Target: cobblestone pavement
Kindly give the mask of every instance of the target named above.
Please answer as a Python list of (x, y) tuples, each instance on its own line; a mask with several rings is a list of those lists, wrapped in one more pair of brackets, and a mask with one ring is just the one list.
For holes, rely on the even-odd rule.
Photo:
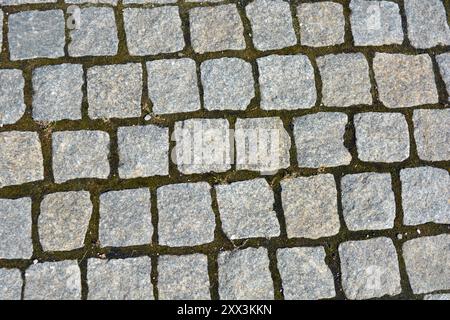
[[(0, 299), (361, 299), (380, 298), (409, 299), (450, 299), (450, 28), (450, 0), (331, 1), (225, 0), (0, 0), (1, 41), (0, 81)], [(278, 157), (273, 159), (264, 148), (251, 148), (256, 139), (260, 146), (275, 146)], [(208, 133), (188, 148), (196, 127)], [(276, 133), (275, 145), (267, 133)], [(250, 155), (256, 161), (239, 161)]]

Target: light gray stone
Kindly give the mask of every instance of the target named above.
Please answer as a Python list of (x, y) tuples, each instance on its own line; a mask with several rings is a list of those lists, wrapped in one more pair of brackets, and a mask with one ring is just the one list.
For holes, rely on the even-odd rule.
[(380, 100), (383, 104), (389, 108), (400, 108), (409, 107), (427, 104), (434, 104), (438, 103), (438, 96), (432, 62), (430, 56), (425, 54), (415, 55), (376, 53), (373, 64)]
[(440, 73), (446, 85), (446, 87), (447, 93), (449, 97), (448, 101), (450, 102), (450, 52), (439, 55), (435, 57), (438, 63), (440, 71)]
[(405, 242), (403, 246), (403, 256), (405, 261), (406, 269), (413, 292), (417, 294), (430, 292), (438, 290), (450, 290), (450, 260), (450, 235), (446, 234), (442, 235), (418, 238)]
[(342, 166), (350, 164), (352, 158), (350, 153), (344, 145), (344, 135), (348, 119), (346, 114), (342, 113), (326, 113), (325, 112), (308, 115), (294, 119), (294, 133), (297, 150), (297, 158), (299, 167), (308, 167), (312, 168)]
[(147, 63), (148, 79), (148, 85), (149, 97), (153, 104), (153, 113), (158, 114), (162, 114), (188, 112), (199, 110), (201, 106), (197, 78), (196, 67), (195, 60), (184, 58), (182, 59), (172, 59), (151, 61)]
[(67, 261), (38, 263), (30, 266), (25, 272), (25, 281), (24, 300), (81, 300), (81, 273), (76, 260), (69, 260)]
[(424, 299), (425, 300), (433, 300), (450, 301), (450, 293), (446, 293), (448, 294), (430, 294), (425, 296)]
[(367, 105), (372, 104), (371, 87), (368, 62), (362, 53), (343, 53), (345, 54), (328, 55), (317, 58), (317, 63), (320, 71), (322, 82), (322, 103), (327, 106), (332, 107), (346, 107), (354, 105), (365, 104)]
[(150, 244), (152, 238), (153, 228), (151, 221), (151, 198), (150, 191), (145, 188), (138, 189), (115, 191), (111, 191), (100, 195), (100, 211), (99, 238), (100, 244), (104, 247), (110, 246), (117, 247)]
[(203, 86), (204, 98), (204, 105), (207, 110), (245, 110), (254, 96), (254, 82), (251, 64), (241, 59), (235, 58), (226, 58), (207, 60), (201, 64), (201, 78)]
[(213, 52), (227, 50), (243, 50), (246, 46), (244, 36), (244, 30), (243, 25), (235, 4), (228, 4), (219, 6), (207, 7), (200, 7), (194, 8), (189, 11), (191, 40), (193, 49), (198, 53)]
[(29, 132), (12, 131), (8, 132), (0, 132), (0, 188), (9, 185), (16, 185), (45, 179), (44, 178), (43, 159), (41, 145), (38, 134), (35, 132)]
[(80, 131), (63, 131), (53, 133), (52, 145), (53, 147), (53, 170), (54, 178), (56, 183), (62, 183), (72, 179), (85, 178), (94, 178), (105, 179), (109, 176), (110, 170), (108, 157), (109, 155), (109, 136), (106, 132), (100, 131), (92, 131), (82, 130)]
[(94, 119), (101, 118), (122, 118), (141, 117), (142, 79), (142, 68), (140, 64), (136, 63), (127, 63), (129, 64), (96, 66), (89, 68), (87, 72), (87, 91), (89, 106), (89, 117)]
[(55, 3), (58, 1), (56, 0), (0, 0), (0, 4), (6, 6), (16, 5), (31, 4), (50, 3)]
[(340, 244), (338, 248), (341, 262), (342, 282), (345, 295), (350, 299), (365, 299), (381, 297), (386, 295), (393, 296), (401, 293), (400, 277), (397, 253), (393, 243), (391, 239), (384, 237), (380, 237), (367, 240), (357, 241), (350, 241)]
[(298, 6), (297, 11), (300, 27), (300, 40), (302, 45), (315, 47), (330, 46), (341, 44), (345, 42), (345, 20), (343, 7), (342, 4), (326, 1), (315, 3), (303, 3)]
[(65, 24), (64, 15), (62, 10), (49, 10), (45, 11), (27, 11), (11, 14), (8, 19), (8, 41), (11, 60), (19, 60), (39, 58), (55, 58), (64, 56), (65, 34)]
[(413, 115), (414, 129), (414, 133), (418, 154), (421, 159), (431, 161), (443, 161), (450, 160), (450, 109), (445, 109), (443, 110), (415, 110)]
[(223, 229), (228, 238), (233, 239), (263, 237), (275, 237), (279, 235), (280, 231), (279, 223), (275, 211), (273, 210), (274, 204), (274, 193), (265, 179), (261, 178), (247, 181), (236, 182), (226, 185), (218, 185), (215, 187), (217, 195), (217, 201)]
[(12, 124), (18, 121), (24, 115), (26, 107), (24, 101), (24, 79), (21, 70), (11, 69), (0, 70), (0, 127), (7, 124)]
[[(83, 4), (87, 3), (92, 4), (109, 4), (114, 6), (117, 5), (118, 1), (119, 0), (63, 0), (66, 2), (64, 3), (73, 4)], [(124, 2), (125, 4), (125, 1)]]
[(343, 214), (348, 229), (352, 231), (365, 230), (373, 230), (390, 229), (394, 227), (394, 223), (396, 212), (395, 197), (392, 188), (392, 183), (390, 174), (378, 173), (363, 173), (346, 175), (341, 180)]
[(3, 45), (2, 47), (3, 41), (3, 12), (4, 11), (0, 10), (0, 52), (2, 51)]
[(207, 257), (201, 254), (194, 254), (185, 256), (160, 256), (158, 262), (158, 287), (159, 299), (164, 300), (210, 300), (210, 294)]
[(252, 31), (252, 37), (254, 45), (258, 50), (272, 50), (295, 45), (297, 41), (293, 27), (291, 13), (289, 3), (279, 0), (255, 0), (246, 6), (246, 14), (250, 22)]
[(93, 207), (90, 197), (90, 193), (86, 191), (75, 191), (73, 192), (62, 192), (46, 195), (41, 203), (38, 224), (40, 242), (44, 251), (69, 251), (83, 247), (86, 234), (92, 213)]
[(82, 87), (84, 83), (82, 65), (76, 64), (60, 64), (62, 65), (48, 66), (38, 68), (33, 71), (33, 94), (32, 107), (33, 119), (39, 121), (55, 121), (67, 119), (74, 120), (81, 119), (82, 115), (81, 107), (83, 98)]
[(175, 3), (178, 1), (176, 0), (123, 0), (124, 5), (129, 4), (168, 4)]
[(21, 198), (19, 199), (0, 199), (0, 259), (27, 259), (31, 258), (33, 252), (33, 248), (31, 236), (31, 227), (32, 223), (31, 210), (31, 198)]
[(272, 55), (257, 59), (259, 74), (259, 79), (261, 94), (261, 108), (264, 110), (274, 110), (285, 109), (289, 110), (310, 108), (315, 105), (317, 97), (315, 85), (314, 69), (308, 57), (304, 55), (283, 56), (277, 55)]
[(159, 218), (158, 233), (159, 231), (159, 244), (170, 246), (193, 246), (212, 242), (214, 240), (215, 216), (212, 210), (212, 203), (209, 184), (204, 181), (199, 183), (187, 183), (163, 186), (157, 189), (157, 203)]
[(410, 149), (408, 126), (404, 115), (400, 113), (381, 113), (369, 112), (365, 113), (356, 114), (354, 118), (354, 122), (356, 134), (356, 141), (358, 156), (361, 161), (381, 162), (386, 162), (388, 163), (402, 161), (409, 157)]
[(23, 282), (20, 270), (16, 269), (6, 269), (0, 268), (0, 300), (4, 301), (7, 300), (21, 300), (21, 294)]
[(274, 290), (273, 283), (269, 269), (269, 262), (267, 249), (263, 248), (250, 248), (246, 249), (220, 253), (218, 258), (219, 276), (219, 291), (220, 299), (225, 300), (270, 300), (274, 299)]
[(159, 175), (169, 175), (169, 132), (168, 128), (162, 128), (152, 125), (144, 126), (120, 127), (118, 130), (119, 168), (119, 177), (126, 179)]
[(441, 0), (405, 0), (404, 5), (406, 14), (408, 30), (408, 35), (412, 45), (417, 48), (424, 49), (439, 46), (450, 45), (450, 30), (447, 21), (446, 10)]
[(308, 248), (305, 247), (301, 248), (286, 248), (277, 250), (277, 255), (278, 267), (281, 276), (284, 295), (286, 300), (314, 300), (334, 297), (336, 295), (333, 276), (330, 269), (325, 262), (325, 251), (323, 247), (314, 247)]
[(137, 258), (132, 258), (112, 260), (90, 259), (88, 261), (87, 281), (89, 290), (88, 295), (88, 300), (153, 300), (153, 287), (151, 281), (151, 261), (149, 257), (141, 257)]
[(281, 190), (282, 205), (286, 222), (287, 234), (289, 238), (299, 238), (301, 237), (315, 239), (332, 236), (338, 233), (340, 229), (340, 225), (337, 204), (337, 191), (335, 181), (333, 175), (329, 174), (322, 174), (316, 176), (292, 178), (286, 179), (281, 181)]
[(123, 12), (127, 43), (128, 49), (131, 55), (136, 55), (140, 56), (147, 55), (153, 55), (161, 53), (168, 53), (180, 51), (184, 48), (184, 41), (183, 32), (181, 28), (181, 20), (178, 12), (178, 8), (174, 6), (166, 6), (149, 9), (141, 8), (126, 8)]
[(450, 176), (447, 170), (430, 167), (421, 167), (419, 168), (410, 168), (401, 170), (400, 175), (402, 186), (402, 201), (404, 216), (403, 223), (407, 225), (417, 225), (431, 222), (445, 224), (450, 224), (450, 203), (449, 199), (450, 191)]

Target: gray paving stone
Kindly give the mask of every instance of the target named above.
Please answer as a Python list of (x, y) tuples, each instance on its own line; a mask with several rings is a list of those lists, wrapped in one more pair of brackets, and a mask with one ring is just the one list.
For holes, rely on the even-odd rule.
[(21, 295), (22, 287), (23, 283), (20, 270), (18, 269), (6, 269), (0, 268), (0, 300), (4, 301), (7, 300), (21, 300)]
[(208, 243), (214, 240), (215, 218), (211, 204), (210, 185), (204, 181), (199, 183), (187, 183), (163, 186), (157, 189), (157, 203), (159, 218), (158, 233), (159, 231), (159, 244), (170, 246), (193, 246)]
[(16, 5), (30, 4), (49, 3), (55, 3), (58, 1), (56, 0), (1, 0), (0, 3), (5, 6)]
[(399, 7), (397, 3), (385, 1), (352, 0), (350, 3), (351, 15), (350, 15), (353, 38), (356, 46), (374, 46), (394, 44), (402, 44), (404, 38), (401, 17)]
[(390, 174), (378, 173), (363, 173), (346, 175), (341, 180), (343, 214), (348, 229), (352, 231), (365, 230), (377, 230), (393, 228), (396, 212), (395, 196), (392, 187), (392, 183)]
[(25, 281), (24, 300), (81, 300), (81, 275), (79, 267), (76, 260), (67, 260), (69, 261), (51, 262), (39, 263), (30, 266), (25, 272)]
[(2, 51), (3, 37), (3, 12), (4, 11), (0, 10), (0, 52)]
[(413, 292), (417, 294), (430, 292), (438, 290), (450, 290), (450, 268), (447, 267), (450, 265), (450, 235), (446, 234), (442, 235), (418, 238), (405, 242), (403, 246), (403, 256), (405, 261), (406, 269)]
[(199, 110), (201, 106), (199, 94), (195, 60), (184, 58), (182, 59), (172, 59), (152, 61), (147, 63), (148, 79), (148, 85), (149, 97), (153, 104), (153, 113), (158, 114), (162, 114), (188, 112)]
[(241, 59), (235, 58), (223, 58), (204, 61), (201, 65), (201, 78), (203, 87), (204, 99), (204, 105), (207, 110), (245, 110), (254, 96), (254, 82), (251, 65), (247, 62)]
[(0, 159), (0, 188), (9, 185), (17, 185), (34, 181), (43, 180), (44, 176), (43, 159), (40, 140), (38, 134), (35, 132), (27, 132), (11, 131), (9, 132), (1, 132), (0, 135)]
[(246, 249), (220, 253), (218, 258), (219, 276), (219, 291), (220, 299), (225, 300), (270, 300), (274, 299), (274, 292), (273, 283), (269, 269), (269, 262), (267, 249), (263, 248), (250, 248)]
[(308, 57), (304, 55), (284, 56), (276, 55), (272, 55), (257, 59), (259, 74), (259, 79), (261, 94), (261, 108), (264, 110), (274, 110), (285, 109), (289, 110), (310, 108), (314, 106), (316, 102), (317, 96), (315, 85), (314, 69)]
[(149, 9), (139, 8), (128, 8), (123, 11), (127, 43), (128, 49), (131, 55), (136, 55), (140, 56), (147, 55), (153, 55), (161, 53), (168, 53), (180, 51), (184, 48), (184, 41), (183, 32), (181, 28), (181, 21), (177, 7), (167, 6)]
[(403, 223), (407, 225), (417, 225), (431, 222), (445, 224), (450, 224), (450, 204), (449, 200), (450, 188), (450, 176), (447, 170), (430, 167), (422, 167), (418, 168), (410, 168), (401, 170), (400, 175), (402, 186), (402, 202), (404, 215), (404, 219)]
[(413, 115), (414, 129), (414, 135), (419, 156), (421, 159), (431, 161), (441, 161), (450, 160), (450, 126), (448, 125), (450, 122), (450, 109), (446, 109), (442, 110), (415, 110)]
[(331, 46), (344, 43), (345, 31), (345, 20), (343, 7), (341, 4), (328, 1), (324, 1), (316, 3), (303, 3), (298, 6), (297, 10), (297, 14), (300, 26), (300, 41), (302, 45), (316, 47)]
[(89, 56), (112, 56), (117, 54), (119, 41), (118, 39), (117, 30), (114, 12), (112, 8), (102, 7), (91, 7), (80, 9), (80, 20), (79, 27), (70, 31), (70, 42), (68, 46), (68, 51), (69, 55), (74, 57)]
[(178, 1), (176, 0), (123, 0), (124, 5), (129, 4), (149, 4), (147, 3), (154, 4), (168, 4), (175, 3)]
[(84, 83), (82, 65), (76, 64), (60, 64), (62, 65), (48, 66), (38, 68), (33, 71), (33, 94), (32, 107), (33, 119), (39, 121), (55, 121), (67, 119), (74, 120), (81, 119), (82, 115), (81, 107), (83, 95), (82, 91), (82, 87)]
[[(87, 3), (92, 4), (109, 4), (114, 6), (117, 5), (118, 1), (119, 0), (63, 0), (66, 2), (64, 3), (73, 4), (83, 4)], [(125, 1), (124, 2), (125, 4)]]
[(119, 176), (124, 179), (153, 176), (158, 175), (169, 175), (169, 132), (168, 128), (162, 128), (152, 125), (143, 126), (121, 127), (118, 130), (119, 173)]
[(244, 36), (244, 31), (242, 22), (235, 4), (228, 4), (211, 7), (202, 7), (194, 8), (189, 11), (191, 40), (193, 49), (199, 53), (210, 52), (214, 52), (226, 50), (243, 50), (246, 46)]
[(53, 170), (54, 178), (56, 183), (62, 183), (72, 179), (83, 178), (93, 178), (106, 179), (110, 172), (109, 162), (108, 158), (109, 154), (109, 136), (106, 132), (100, 131), (92, 131), (82, 130), (80, 131), (63, 131), (53, 133)]
[(84, 242), (91, 216), (93, 207), (90, 197), (90, 193), (86, 191), (78, 191), (74, 192), (62, 192), (46, 195), (41, 203), (38, 224), (40, 242), (44, 251), (68, 251), (80, 248), (84, 246)]
[(151, 261), (149, 257), (141, 257), (137, 258), (132, 258), (112, 260), (88, 259), (88, 265), (87, 280), (89, 289), (88, 296), (88, 300), (153, 300), (153, 287), (151, 281)]
[(209, 282), (207, 256), (200, 254), (193, 254), (185, 256), (161, 256), (158, 260), (158, 287), (159, 299), (164, 300), (210, 300), (210, 286)]
[(308, 115), (294, 119), (294, 133), (297, 150), (297, 158), (299, 167), (308, 167), (312, 168), (342, 166), (350, 164), (352, 158), (351, 155), (344, 145), (344, 139), (345, 129), (348, 119), (346, 114), (342, 113), (324, 113), (319, 113)]
[(380, 100), (383, 104), (389, 108), (401, 108), (421, 105), (438, 103), (438, 97), (431, 58), (427, 54), (412, 55), (376, 53), (373, 64)]
[(100, 211), (99, 238), (100, 244), (104, 247), (108, 246), (119, 247), (149, 244), (152, 238), (153, 228), (151, 221), (151, 200), (150, 191), (145, 188), (140, 189), (136, 189), (106, 192), (100, 195)]
[(309, 248), (303, 247), (301, 248), (286, 248), (277, 250), (277, 255), (278, 267), (281, 275), (284, 297), (288, 300), (314, 300), (334, 297), (336, 295), (333, 276), (325, 261), (325, 251), (323, 247), (313, 247)]
[(449, 97), (448, 101), (450, 101), (450, 52), (446, 53), (436, 56), (436, 59), (438, 63), (440, 71), (440, 73), (446, 85), (446, 87), (447, 93)]
[(227, 236), (231, 239), (265, 237), (277, 237), (280, 233), (280, 228), (276, 213), (273, 209), (274, 205), (274, 193), (265, 179), (260, 178), (246, 181), (236, 182), (226, 185), (216, 185), (216, 190), (218, 206), (222, 224), (222, 228)]
[(12, 124), (18, 121), (24, 115), (26, 107), (24, 103), (24, 79), (21, 70), (11, 69), (0, 70), (0, 127), (7, 124)]
[(50, 10), (46, 11), (25, 11), (9, 15), (8, 22), (8, 41), (11, 60), (19, 60), (39, 58), (55, 58), (64, 56), (65, 34), (65, 24), (64, 15), (62, 10)]
[(251, 25), (252, 33), (252, 37), (255, 48), (262, 51), (267, 50), (280, 49), (286, 47), (295, 45), (297, 41), (292, 22), (292, 18), (289, 3), (279, 0), (255, 0), (245, 7), (246, 13)]
[(450, 299), (450, 293), (446, 294), (430, 294), (425, 296), (424, 299), (425, 300), (436, 300), (449, 301)]
[(367, 240), (345, 242), (339, 245), (339, 251), (341, 264), (342, 278), (342, 283), (345, 295), (350, 299), (366, 299), (380, 297), (387, 295), (392, 296), (399, 294), (401, 292), (400, 277), (397, 253), (395, 248), (391, 239), (384, 237), (380, 237)]
[(407, 21), (408, 31), (408, 35), (412, 45), (417, 48), (429, 48), (437, 46), (450, 45), (450, 30), (447, 21), (446, 10), (441, 0), (429, 0), (425, 1), (421, 0), (406, 0), (404, 3)]
[(358, 156), (360, 160), (374, 162), (386, 162), (388, 163), (402, 161), (408, 158), (410, 153), (408, 126), (404, 115), (399, 113), (381, 113), (370, 112), (366, 113), (355, 114), (354, 122), (356, 133), (356, 141)]
[(320, 72), (323, 86), (322, 91), (322, 103), (327, 106), (344, 107), (361, 104), (372, 104), (371, 87), (368, 62), (362, 53), (343, 53), (345, 54), (328, 55), (317, 58), (317, 62)]
[(87, 91), (89, 106), (88, 112), (90, 117), (95, 119), (100, 118), (122, 118), (141, 117), (142, 77), (142, 68), (140, 64), (136, 63), (127, 63), (129, 64), (111, 65), (97, 66), (89, 68), (87, 72)]
[(33, 252), (33, 248), (31, 236), (31, 227), (32, 223), (31, 212), (31, 198), (21, 198), (19, 199), (0, 199), (0, 259), (27, 259), (31, 258)]
[(329, 174), (322, 174), (316, 176), (292, 178), (286, 179), (281, 181), (281, 190), (282, 205), (286, 222), (287, 234), (289, 238), (299, 238), (301, 237), (315, 239), (331, 236), (337, 234), (340, 229), (340, 225), (337, 207), (337, 191), (335, 181), (333, 175)]

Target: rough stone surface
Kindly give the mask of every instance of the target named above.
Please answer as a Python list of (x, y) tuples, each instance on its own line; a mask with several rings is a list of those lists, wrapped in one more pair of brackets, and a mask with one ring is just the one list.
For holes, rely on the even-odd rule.
[(278, 249), (277, 254), (278, 267), (281, 276), (284, 296), (286, 300), (314, 300), (327, 298), (331, 298), (335, 296), (335, 289), (333, 276), (325, 261), (325, 251), (323, 247), (314, 247), (312, 248), (290, 248)]
[(0, 301), (11, 300), (20, 300), (21, 298), (22, 284), (22, 280), (21, 273), (19, 269), (6, 269), (0, 268)]
[(9, 69), (0, 70), (0, 127), (7, 124), (12, 124), (18, 121), (24, 115), (26, 107), (24, 103), (24, 79), (21, 70)]
[(371, 113), (362, 113), (355, 115), (354, 122), (356, 133), (356, 141), (358, 156), (362, 161), (381, 162), (395, 162), (402, 161), (408, 158), (410, 149), (408, 126), (404, 115), (399, 113)]
[(81, 119), (82, 115), (81, 107), (83, 95), (82, 91), (82, 87), (84, 83), (82, 65), (76, 64), (60, 64), (62, 65), (49, 66), (38, 68), (33, 71), (33, 98), (32, 105), (33, 119), (39, 121), (55, 121), (67, 119), (74, 120)]
[(154, 4), (168, 4), (175, 3), (178, 1), (176, 0), (123, 0), (123, 3), (126, 4), (145, 4), (149, 3)]
[(344, 107), (361, 104), (372, 104), (371, 85), (369, 75), (369, 68), (367, 60), (362, 53), (343, 53), (345, 54), (328, 55), (318, 58), (317, 63), (320, 71), (322, 82), (322, 103), (327, 106)]
[(149, 257), (141, 257), (137, 258), (132, 258), (112, 260), (88, 259), (88, 265), (87, 280), (89, 289), (88, 296), (89, 300), (153, 300), (153, 287), (151, 281), (151, 261)]
[(148, 85), (149, 97), (153, 104), (153, 113), (158, 114), (162, 114), (188, 112), (199, 110), (201, 106), (200, 101), (197, 79), (196, 67), (195, 60), (184, 58), (182, 59), (160, 60), (152, 61), (147, 63), (148, 79)]
[(200, 254), (193, 254), (185, 256), (160, 256), (158, 262), (158, 287), (159, 299), (164, 300), (206, 300), (210, 299), (210, 295), (207, 256)]
[(322, 112), (297, 118), (294, 118), (294, 133), (297, 152), (297, 159), (299, 167), (307, 167), (314, 168), (347, 165), (351, 162), (351, 155), (344, 145), (344, 135), (348, 119), (346, 114), (342, 113), (326, 113)]
[(128, 50), (131, 55), (136, 55), (140, 56), (147, 55), (153, 55), (161, 53), (167, 53), (176, 52), (182, 50), (184, 46), (184, 41), (183, 32), (181, 28), (181, 20), (178, 11), (178, 7), (159, 7), (150, 9), (138, 8), (127, 8), (123, 11)]
[(41, 203), (38, 224), (40, 242), (44, 251), (67, 251), (77, 249), (83, 247), (86, 234), (93, 209), (92, 203), (90, 199), (90, 193), (86, 191), (79, 191), (75, 192), (62, 192), (46, 195)]
[(157, 204), (159, 216), (159, 223), (158, 227), (159, 237), (159, 244), (171, 246), (193, 246), (211, 242), (214, 238), (215, 220), (214, 212), (212, 210), (212, 203), (209, 184), (204, 181), (199, 183), (186, 183), (164, 186), (157, 189)]
[(394, 223), (396, 211), (395, 198), (392, 188), (392, 183), (390, 174), (378, 173), (363, 173), (346, 175), (341, 179), (342, 201), (343, 213), (346, 224), (349, 230), (355, 231), (362, 230), (372, 230), (389, 229), (394, 227)]
[(444, 224), (450, 224), (450, 203), (449, 199), (450, 191), (450, 176), (447, 170), (430, 167), (422, 167), (418, 168), (410, 168), (401, 170), (400, 175), (402, 186), (402, 202), (404, 215), (404, 219), (403, 223), (407, 225), (417, 225), (432, 222)]
[(450, 294), (429, 294), (424, 297), (424, 300), (435, 300), (450, 301)]
[(259, 74), (259, 79), (261, 94), (261, 108), (265, 110), (274, 110), (285, 109), (289, 110), (310, 108), (314, 106), (316, 102), (317, 96), (315, 85), (314, 69), (308, 57), (304, 55), (285, 56), (275, 55), (269, 56), (257, 59)]
[(0, 199), (0, 259), (27, 259), (31, 258), (33, 251), (31, 232), (32, 219), (31, 214), (31, 198), (21, 198), (19, 199)]
[(241, 59), (235, 58), (220, 58), (222, 59), (207, 60), (201, 64), (201, 78), (203, 87), (205, 108), (209, 110), (245, 110), (254, 96), (254, 82), (251, 64)]
[(380, 297), (387, 295), (393, 296), (401, 293), (400, 277), (397, 253), (391, 239), (383, 237), (366, 240), (345, 242), (339, 245), (339, 252), (341, 264), (342, 278), (342, 283), (345, 295), (350, 299), (366, 299)]
[(219, 276), (219, 295), (222, 300), (270, 300), (274, 299), (274, 292), (273, 283), (269, 269), (269, 262), (267, 249), (263, 248), (249, 248), (247, 249), (220, 253), (218, 258)]
[(418, 238), (405, 242), (403, 246), (403, 256), (405, 261), (406, 269), (413, 292), (417, 294), (430, 292), (438, 290), (450, 290), (450, 260), (450, 235), (446, 234), (442, 235)]
[(0, 10), (0, 52), (2, 51), (3, 43), (3, 12), (4, 11)]
[(54, 178), (56, 183), (62, 183), (72, 179), (83, 178), (93, 178), (106, 179), (110, 172), (109, 162), (108, 158), (109, 152), (109, 136), (106, 132), (100, 131), (90, 131), (82, 130), (80, 131), (65, 131), (53, 133), (52, 143), (53, 147), (53, 170)]
[(440, 71), (440, 73), (446, 85), (446, 87), (447, 93), (449, 97), (448, 101), (450, 101), (450, 52), (446, 53), (436, 56), (436, 59), (438, 63)]
[[(119, 0), (63, 0), (66, 2), (64, 3), (73, 4), (82, 4), (86, 3), (93, 4), (109, 4), (114, 6), (117, 5), (118, 1)], [(123, 0), (124, 4), (128, 1), (127, 0)], [(55, 0), (54, 0), (55, 2), (57, 1)]]
[(228, 238), (233, 239), (259, 237), (277, 237), (280, 233), (280, 229), (276, 214), (273, 209), (274, 205), (274, 197), (273, 192), (266, 180), (261, 178), (252, 180), (232, 183), (228, 185), (220, 185), (216, 186), (217, 201), (223, 229)]
[(333, 175), (329, 174), (316, 175), (318, 176), (307, 177), (289, 178), (281, 181), (281, 193), (282, 205), (286, 222), (287, 234), (289, 238), (299, 238), (301, 237), (315, 239), (331, 236), (337, 234), (340, 229), (340, 225), (337, 206), (337, 193), (335, 181)]
[(115, 191), (111, 191), (100, 195), (100, 211), (99, 238), (100, 244), (104, 247), (110, 246), (117, 247), (150, 244), (153, 231), (151, 220), (151, 199), (150, 192), (147, 188), (138, 189)]
[(1, 4), (5, 6), (16, 5), (30, 4), (49, 3), (55, 3), (58, 1), (56, 0), (2, 0), (1, 3)]
[(421, 105), (438, 103), (438, 97), (432, 63), (430, 56), (425, 54), (415, 55), (376, 53), (373, 64), (378, 90), (381, 102), (389, 108), (401, 108)]
[(12, 131), (8, 132), (0, 132), (0, 188), (9, 185), (16, 185), (41, 180), (44, 178), (43, 158), (42, 154), (41, 145), (38, 134), (35, 132), (29, 132)]
[(126, 179), (159, 175), (169, 175), (169, 132), (168, 128), (162, 128), (152, 125), (144, 126), (120, 127), (118, 131), (119, 173), (120, 177)]
[(9, 15), (8, 22), (8, 39), (10, 55), (11, 60), (19, 60), (39, 58), (55, 58), (64, 56), (65, 34), (65, 24), (64, 15), (62, 10), (49, 10), (47, 11), (25, 11)]

